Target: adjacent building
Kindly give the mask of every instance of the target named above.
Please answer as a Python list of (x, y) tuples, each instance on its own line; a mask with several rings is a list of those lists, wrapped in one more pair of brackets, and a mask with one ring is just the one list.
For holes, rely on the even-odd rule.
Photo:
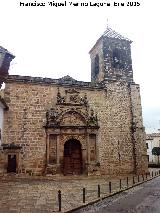
[(147, 150), (148, 160), (149, 164), (158, 164), (158, 157), (157, 155), (153, 155), (152, 152), (153, 148), (156, 147), (160, 147), (160, 132), (156, 133), (154, 133), (148, 134), (146, 136), (146, 142)]
[(4, 111), (8, 109), (7, 105), (2, 97), (0, 95), (0, 146), (2, 142), (3, 127), (4, 115)]

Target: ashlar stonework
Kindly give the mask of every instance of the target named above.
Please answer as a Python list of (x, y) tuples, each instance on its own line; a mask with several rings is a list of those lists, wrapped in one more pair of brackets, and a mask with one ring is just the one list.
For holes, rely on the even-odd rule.
[(91, 61), (91, 68), (92, 82), (86, 82), (78, 81), (68, 76), (58, 79), (9, 75), (5, 80), (4, 99), (9, 109), (4, 112), (2, 140), (0, 159), (0, 168), (2, 173), (13, 172), (36, 175), (79, 175), (84, 174), (91, 175), (139, 173), (147, 172), (147, 158), (145, 140), (145, 133), (143, 125), (139, 85), (133, 81), (133, 75), (130, 45), (131, 41), (121, 36), (108, 27), (105, 32), (99, 39), (90, 51)]

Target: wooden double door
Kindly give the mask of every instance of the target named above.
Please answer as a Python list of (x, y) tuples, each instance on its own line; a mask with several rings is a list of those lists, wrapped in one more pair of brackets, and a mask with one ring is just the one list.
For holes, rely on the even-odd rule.
[(81, 144), (78, 140), (72, 139), (66, 142), (64, 146), (64, 175), (78, 175), (82, 174), (82, 157)]

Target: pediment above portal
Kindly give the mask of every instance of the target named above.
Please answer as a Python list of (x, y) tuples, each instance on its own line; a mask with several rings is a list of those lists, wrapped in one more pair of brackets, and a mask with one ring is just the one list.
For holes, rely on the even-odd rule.
[(86, 118), (83, 115), (76, 111), (69, 111), (63, 114), (61, 119), (60, 120), (60, 125), (63, 126), (86, 126), (87, 124)]
[(82, 108), (82, 109), (74, 107), (63, 107), (57, 106), (53, 108), (48, 109), (46, 113), (46, 125), (47, 127), (58, 126), (85, 126), (87, 125), (88, 115), (87, 110)]
[(57, 94), (57, 101), (56, 105), (47, 110), (46, 115), (46, 122), (45, 127), (48, 128), (57, 127), (55, 128), (64, 127), (80, 127), (78, 128), (85, 127), (98, 127), (98, 122), (97, 115), (94, 111), (89, 105), (88, 103), (87, 94), (81, 95), (79, 94), (81, 93), (74, 88), (71, 88), (64, 91), (62, 91), (64, 96), (61, 95), (59, 88), (58, 87)]
[(93, 110), (94, 109), (90, 109), (81, 107), (70, 107), (62, 106), (64, 107), (57, 106), (47, 110), (46, 115), (46, 122), (44, 126), (46, 128), (52, 128), (71, 127), (76, 127), (82, 128), (89, 127), (98, 128), (98, 120), (97, 116)]

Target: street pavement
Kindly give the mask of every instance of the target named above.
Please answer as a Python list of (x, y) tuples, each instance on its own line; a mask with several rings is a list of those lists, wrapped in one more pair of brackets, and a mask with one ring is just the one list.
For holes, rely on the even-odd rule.
[[(89, 203), (98, 199), (98, 184), (100, 188), (100, 194), (101, 198), (109, 195), (120, 190), (120, 189), (125, 189), (134, 185), (144, 180), (148, 179), (153, 175), (149, 176), (143, 175), (133, 177), (133, 175), (127, 176), (112, 177), (108, 176), (97, 177), (77, 176), (66, 176), (36, 177), (32, 176), (22, 177), (18, 175), (10, 175), (0, 177), (0, 213), (51, 213), (59, 211), (58, 200), (58, 190), (61, 190), (62, 201), (62, 207), (61, 205), (62, 212), (69, 211), (78, 207), (84, 205), (83, 200), (83, 188), (85, 188), (85, 204)], [(101, 204), (97, 204), (97, 207), (92, 208), (91, 212), (99, 212), (99, 206)], [(109, 188), (109, 183), (111, 180), (111, 194)], [(152, 202), (156, 196), (152, 195)], [(116, 208), (114, 210), (110, 212), (116, 212)], [(122, 195), (126, 195), (125, 191)], [(160, 186), (156, 185), (157, 189)], [(103, 208), (100, 209), (103, 213)], [(151, 191), (153, 189), (147, 188)], [(134, 192), (134, 189), (130, 192)], [(148, 202), (147, 200), (144, 202)], [(144, 197), (144, 195), (141, 196)]]
[(97, 213), (95, 212), (102, 213), (160, 213), (160, 177), (156, 177), (158, 178), (153, 179), (150, 181), (144, 183), (121, 193), (113, 196), (114, 197), (109, 197), (95, 204), (76, 211), (72, 211), (75, 213), (84, 213), (82, 212), (89, 213)]

